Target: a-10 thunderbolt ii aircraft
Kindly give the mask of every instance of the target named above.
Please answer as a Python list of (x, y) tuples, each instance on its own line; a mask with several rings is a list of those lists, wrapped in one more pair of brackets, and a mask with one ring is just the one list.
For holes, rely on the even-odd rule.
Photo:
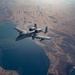
[(45, 30), (38, 28), (37, 29), (37, 24), (36, 25), (35, 23), (33, 27), (30, 27), (28, 33), (27, 31), (22, 29), (18, 27), (13, 28), (15, 29), (19, 32), (19, 36), (16, 38), (16, 42), (17, 41), (21, 40), (25, 38), (32, 37), (33, 41), (36, 37), (36, 39), (40, 39), (40, 41), (45, 40), (50, 40), (51, 38), (52, 37), (38, 35), (37, 33), (44, 32), (42, 33), (47, 33), (48, 31), (48, 27), (45, 27)]

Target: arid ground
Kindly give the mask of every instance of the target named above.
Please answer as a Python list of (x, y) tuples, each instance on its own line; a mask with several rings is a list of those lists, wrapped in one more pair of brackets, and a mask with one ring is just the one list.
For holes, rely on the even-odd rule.
[[(42, 1), (38, 0), (27, 0), (29, 1), (25, 0), (0, 0), (0, 22), (9, 21), (10, 21), (14, 23), (19, 27), (23, 29), (29, 30), (27, 29), (29, 26), (33, 26), (36, 22), (38, 26), (38, 28), (45, 28), (43, 27), (48, 26), (49, 28), (49, 30), (47, 34), (45, 35), (52, 37), (52, 39), (50, 40), (45, 40), (40, 43), (40, 41), (38, 44), (38, 40), (35, 40), (35, 42), (43, 48), (46, 54), (50, 60), (50, 66), (48, 70), (48, 75), (69, 75), (66, 72), (66, 70), (68, 66), (69, 65), (73, 65), (73, 66), (69, 71), (68, 73), (71, 75), (71, 74), (73, 71), (73, 70), (75, 63), (75, 1), (73, 0), (40, 0)], [(9, 75), (7, 72), (0, 68), (0, 73), (1, 73), (0, 75)], [(41, 32), (40, 35), (43, 35)], [(10, 74), (11, 75), (15, 75), (14, 74)], [(16, 74), (17, 75), (17, 72)]]

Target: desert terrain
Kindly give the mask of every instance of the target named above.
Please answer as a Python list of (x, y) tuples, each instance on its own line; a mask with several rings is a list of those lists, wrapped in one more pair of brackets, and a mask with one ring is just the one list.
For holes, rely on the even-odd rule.
[[(28, 27), (32, 26), (36, 23), (38, 26), (38, 28), (45, 28), (43, 27), (48, 26), (49, 28), (49, 30), (47, 34), (46, 35), (51, 37), (53, 38), (49, 41), (48, 39), (48, 41), (46, 40), (39, 43), (38, 44), (36, 39), (34, 42), (35, 42), (43, 48), (46, 54), (50, 60), (50, 67), (49, 67), (47, 75), (69, 75), (66, 72), (66, 70), (68, 66), (69, 65), (73, 65), (74, 68), (75, 64), (75, 9), (74, 11), (75, 7), (75, 1), (73, 0), (67, 0), (69, 1), (63, 0), (51, 0), (53, 1), (49, 0), (36, 0), (38, 1), (30, 0), (26, 1), (22, 0), (18, 1), (20, 0), (12, 0), (10, 1), (6, 0), (2, 0), (0, 4), (0, 22), (9, 21), (10, 21), (16, 24), (16, 26), (20, 27), (20, 28), (28, 30)], [(73, 73), (73, 68), (72, 68), (67, 72), (71, 75), (72, 71)], [(45, 35), (41, 33), (40, 35)], [(2, 72), (2, 71), (0, 72), (1, 74)], [(5, 74), (8, 75), (10, 74)], [(12, 75), (14, 75), (13, 73)]]

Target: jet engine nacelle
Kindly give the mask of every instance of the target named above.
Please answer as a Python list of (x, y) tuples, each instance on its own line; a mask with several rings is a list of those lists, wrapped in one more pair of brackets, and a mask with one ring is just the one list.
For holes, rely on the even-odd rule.
[(30, 28), (29, 27), (29, 31), (32, 31), (37, 29), (37, 24), (34, 24), (34, 26)]
[(33, 27), (29, 28), (29, 31), (32, 31), (36, 29), (36, 27)]
[(36, 33), (42, 32), (42, 29), (36, 29), (35, 32)]

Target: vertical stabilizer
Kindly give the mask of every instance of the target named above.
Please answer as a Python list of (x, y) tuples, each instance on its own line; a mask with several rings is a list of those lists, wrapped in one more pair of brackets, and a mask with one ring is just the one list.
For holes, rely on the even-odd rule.
[(34, 24), (34, 27), (37, 28), (37, 24)]
[(48, 27), (45, 27), (45, 33), (49, 32), (48, 31)]

